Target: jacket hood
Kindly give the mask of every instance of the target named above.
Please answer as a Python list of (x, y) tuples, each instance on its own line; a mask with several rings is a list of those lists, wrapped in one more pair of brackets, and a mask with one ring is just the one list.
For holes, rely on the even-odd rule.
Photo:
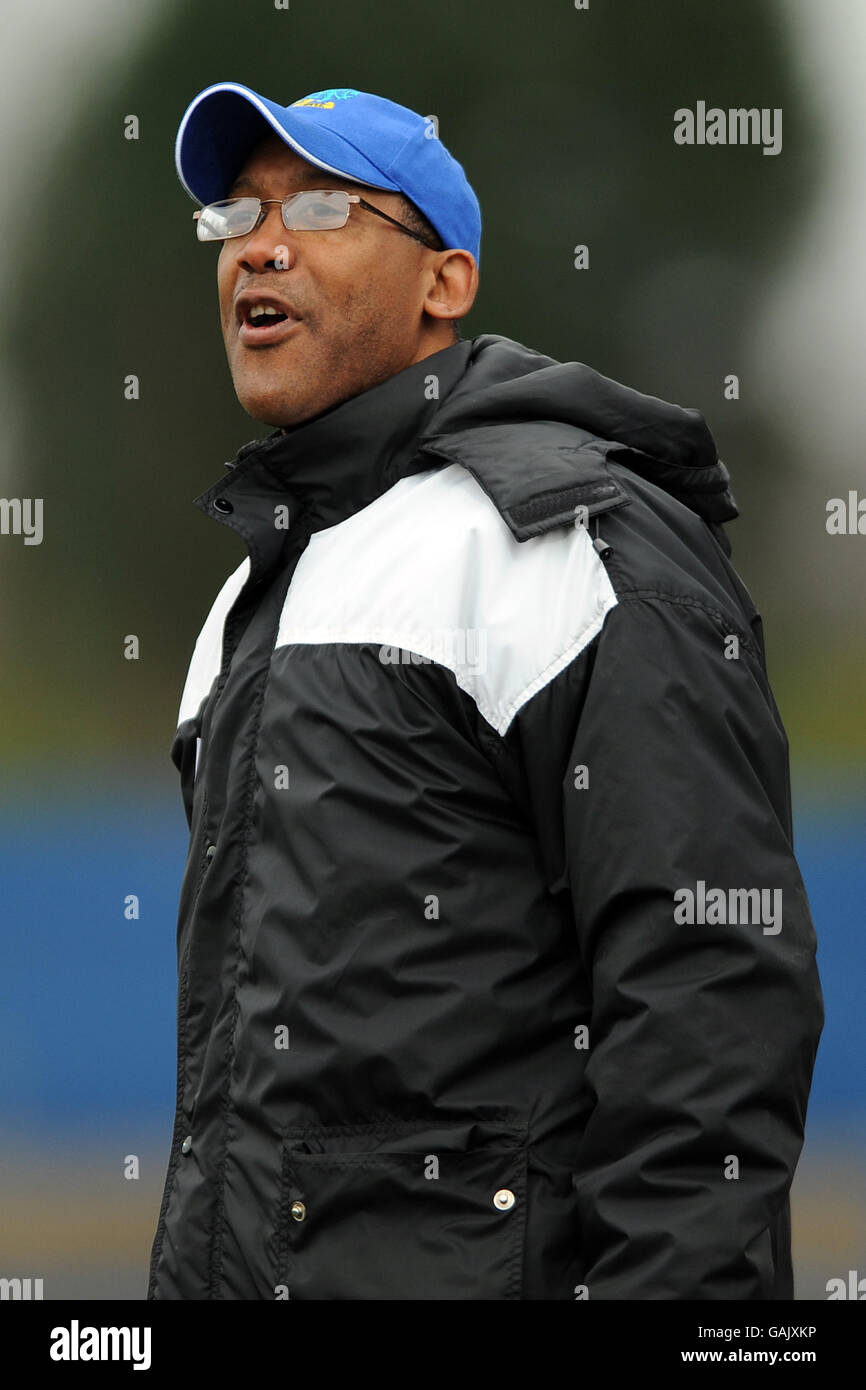
[[(500, 335), (486, 334), (473, 339), (467, 370), (443, 403), (419, 443), (426, 453), (463, 463), (494, 498), (520, 517), (525, 504), (539, 501), (539, 469), (546, 478), (545, 497), (564, 492), (568, 515), (572, 516), (576, 487), (591, 514), (626, 500), (603, 464), (618, 462), (676, 498), (710, 524), (733, 520), (739, 513), (729, 486), (729, 476), (702, 413), (636, 391), (578, 362), (562, 363)], [(531, 474), (533, 482), (531, 493), (519, 485)], [(526, 464), (539, 452), (539, 468), (528, 469)]]

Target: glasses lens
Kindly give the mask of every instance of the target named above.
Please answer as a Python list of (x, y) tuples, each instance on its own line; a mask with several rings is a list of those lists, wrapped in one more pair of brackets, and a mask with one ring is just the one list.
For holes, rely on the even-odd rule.
[(284, 222), (288, 230), (312, 230), (335, 229), (346, 225), (349, 207), (348, 195), (342, 190), (324, 190), (322, 191), (306, 191), (295, 195), (284, 204), (283, 211)]
[(244, 197), (217, 202), (203, 208), (197, 221), (197, 236), (200, 241), (214, 241), (245, 234), (253, 229), (261, 207), (259, 200), (253, 197)]

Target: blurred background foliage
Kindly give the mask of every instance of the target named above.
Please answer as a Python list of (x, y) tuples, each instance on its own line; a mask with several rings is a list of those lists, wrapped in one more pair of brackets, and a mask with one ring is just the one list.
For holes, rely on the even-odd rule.
[[(484, 218), (480, 295), (462, 331), (503, 333), (562, 360), (580, 360), (639, 389), (704, 411), (730, 469), (743, 516), (729, 528), (737, 562), (764, 613), (778, 696), (803, 752), (839, 757), (863, 739), (862, 720), (842, 703), (831, 722), (820, 716), (823, 690), (802, 655), (801, 611), (788, 606), (802, 560), (782, 528), (788, 516), (781, 498), (797, 480), (796, 467), (748, 377), (747, 344), (753, 307), (805, 208), (821, 194), (820, 119), (791, 68), (785, 24), (774, 6), (749, 0), (699, 7), (676, 0), (592, 6), (585, 12), (548, 0), (532, 12), (516, 0), (425, 5), (292, 2), (290, 10), (213, 0), (170, 6), (123, 63), (101, 74), (59, 137), (36, 207), (19, 223), (12, 302), (6, 318), (6, 357), (26, 424), (24, 450), (6, 484), (45, 498), (46, 541), (41, 548), (4, 546), (3, 641), (18, 656), (0, 691), (4, 754), (29, 758), (34, 747), (87, 761), (97, 749), (150, 758), (166, 748), (189, 650), (219, 581), (242, 557), (236, 540), (189, 505), (246, 440), (266, 432), (236, 402), (223, 355), (215, 291), (215, 250), (194, 241), (191, 202), (175, 177), (172, 141), (191, 96), (214, 80), (235, 79), (286, 102), (325, 85), (350, 85), (382, 93), (440, 119), (440, 135), (464, 165), (480, 197)], [(671, 138), (675, 108), (710, 103), (784, 108), (784, 153), (767, 157), (756, 147), (678, 147)], [(819, 649), (848, 645), (832, 623), (812, 635)], [(741, 400), (725, 401), (722, 382), (729, 371), (741, 374)], [(132, 632), (141, 638), (140, 661), (122, 659), (122, 638)], [(573, 246), (590, 247), (590, 271), (573, 269)], [(126, 374), (140, 377), (140, 400), (124, 399)], [(52, 627), (50, 663), (44, 649), (46, 613), (63, 615)], [(128, 113), (140, 119), (140, 139), (123, 138)]]
[[(484, 213), (480, 294), (463, 334), (500, 333), (562, 360), (579, 360), (644, 392), (702, 410), (730, 470), (742, 517), (728, 527), (737, 566), (764, 616), (770, 673), (791, 741), (798, 849), (819, 932), (828, 1016), (810, 1109), (810, 1137), (795, 1187), (795, 1245), (800, 1297), (824, 1297), (825, 1280), (865, 1261), (862, 1159), (866, 1120), (862, 1078), (864, 728), (864, 539), (826, 536), (825, 502), (862, 482), (859, 438), (838, 440), (839, 400), (815, 390), (815, 377), (832, 381), (850, 351), (841, 336), (820, 359), (808, 352), (814, 325), (801, 315), (783, 335), (772, 299), (796, 300), (795, 253), (815, 212), (841, 198), (829, 133), (837, 92), (806, 77), (809, 39), (801, 1), (592, 0), (584, 12), (567, 0), (408, 3), (404, 0), (293, 0), (285, 11), (266, 0), (81, 0), (74, 13), (90, 37), (67, 59), (57, 32), (73, 21), (62, 0), (46, 0), (48, 11), (10, 13), (7, 90), (19, 58), (25, 89), (7, 122), (6, 151), (34, 137), (26, 110), (50, 104), (61, 72), (68, 92), (24, 184), (10, 175), (0, 339), (6, 399), (0, 481), (6, 496), (43, 497), (45, 538), (38, 547), (4, 536), (0, 545), (0, 744), (4, 767), (0, 869), (6, 909), (0, 1019), (0, 1103), (8, 1120), (0, 1144), (0, 1274), (46, 1275), (48, 1297), (142, 1297), (174, 1113), (175, 912), (187, 835), (168, 752), (191, 648), (219, 585), (244, 556), (237, 538), (191, 505), (244, 442), (268, 432), (237, 405), (223, 353), (215, 285), (216, 249), (195, 242), (191, 202), (175, 178), (173, 146), (179, 120), (194, 94), (217, 80), (237, 80), (285, 103), (328, 85), (378, 92), (438, 118), (441, 137), (474, 182)], [(753, 147), (681, 148), (672, 140), (675, 109), (707, 105), (783, 108), (783, 152), (774, 158)], [(842, 0), (829, 0), (838, 46), (849, 43)], [(124, 1157), (141, 1155), (141, 1181), (123, 1181)], [(740, 375), (741, 399), (724, 400), (727, 374)], [(590, 270), (573, 269), (575, 245), (589, 246)], [(140, 660), (123, 659), (126, 635), (140, 637)], [(140, 920), (123, 917), (128, 893), (140, 896)], [(140, 377), (140, 400), (124, 398), (126, 375)], [(124, 139), (126, 116), (139, 117), (139, 139)], [(822, 270), (821, 250), (804, 272), (810, 281)]]

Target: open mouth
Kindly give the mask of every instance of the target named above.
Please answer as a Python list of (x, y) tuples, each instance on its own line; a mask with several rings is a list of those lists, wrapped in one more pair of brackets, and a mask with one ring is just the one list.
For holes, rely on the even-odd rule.
[(270, 305), (260, 304), (251, 306), (245, 313), (244, 322), (253, 328), (259, 328), (270, 327), (287, 320), (290, 316)]
[(290, 306), (264, 298), (258, 301), (251, 295), (240, 299), (237, 308), (239, 322), (238, 329), (240, 341), (249, 346), (267, 346), (281, 342), (300, 326), (301, 321), (294, 313)]

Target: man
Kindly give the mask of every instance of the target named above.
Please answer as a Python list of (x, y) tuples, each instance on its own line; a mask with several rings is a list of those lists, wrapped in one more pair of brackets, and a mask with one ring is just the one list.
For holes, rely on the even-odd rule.
[(481, 213), (474, 192), (428, 120), (386, 99), (349, 89), (323, 90), (285, 108), (236, 83), (220, 83), (195, 97), (177, 135), (177, 171), (197, 203), (199, 238), (219, 243), (218, 296), (229, 367), (240, 403), (274, 432), (245, 446), (197, 505), (242, 536), (249, 553), (221, 589), (194, 648), (173, 748), (192, 836), (179, 909), (179, 1103), (147, 1294), (150, 1299), (792, 1299), (789, 1201), (823, 1015), (810, 910), (792, 849), (787, 742), (765, 671), (760, 617), (731, 565), (723, 524), (738, 514), (703, 416), (631, 390), (576, 362), (561, 364), (502, 336), (454, 337), (477, 292)]

